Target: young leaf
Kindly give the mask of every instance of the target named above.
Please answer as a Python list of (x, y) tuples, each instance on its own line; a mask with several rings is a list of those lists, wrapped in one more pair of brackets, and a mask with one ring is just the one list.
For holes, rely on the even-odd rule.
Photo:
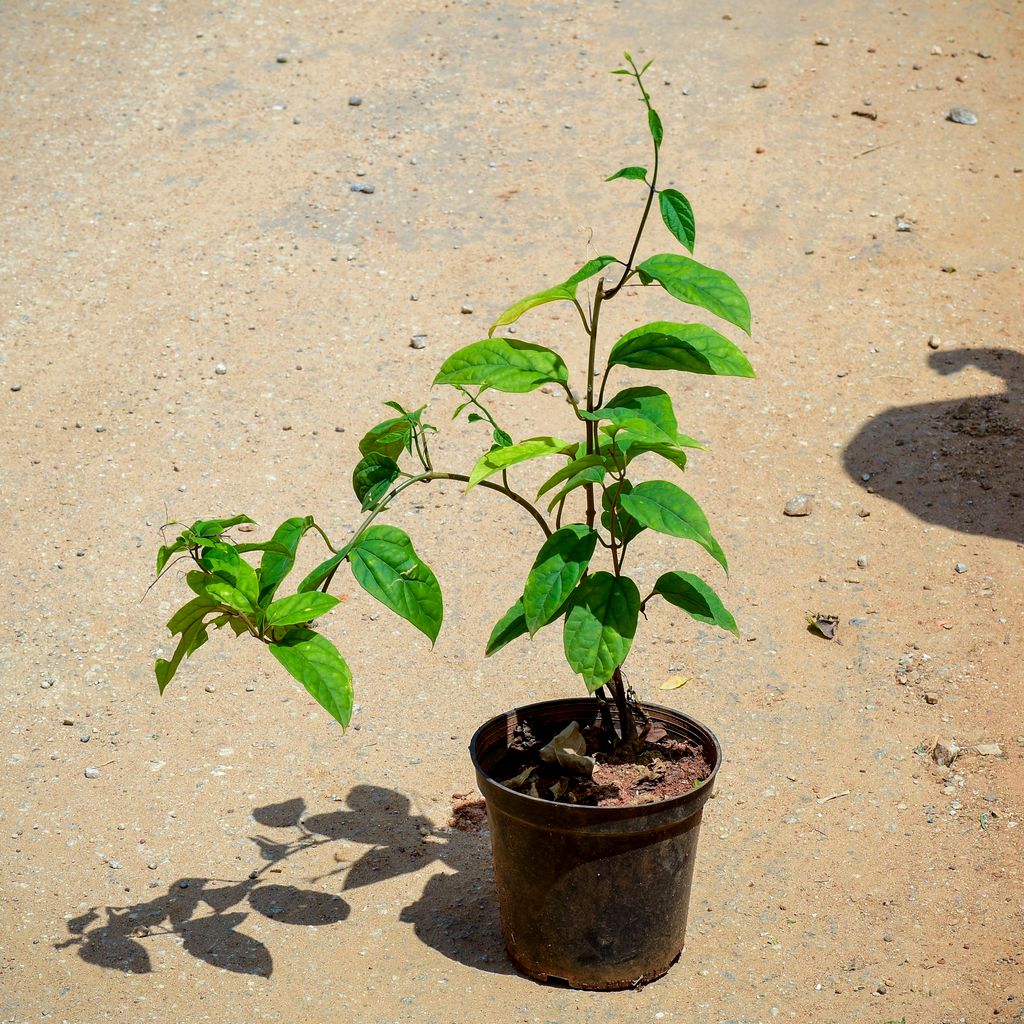
[(351, 672), (335, 646), (325, 637), (309, 629), (298, 627), (289, 631), (279, 642), (270, 644), (269, 649), (274, 656), (296, 680), (300, 682), (320, 705), (345, 728), (350, 723), (353, 698)]
[(706, 549), (722, 566), (728, 572), (727, 560), (720, 546), (711, 533), (707, 518), (695, 500), (680, 488), (668, 481), (652, 481), (639, 484), (628, 494), (624, 494), (621, 500), (623, 507), (642, 524), (662, 533), (694, 541)]
[(674, 370), (703, 374), (755, 377), (754, 371), (744, 354), (729, 339), (703, 324), (682, 324), (658, 321), (630, 331), (616, 342), (609, 356), (608, 366), (622, 365), (640, 369), (657, 370)]
[(266, 610), (266, 624), (275, 627), (307, 623), (331, 610), (340, 602), (338, 598), (314, 591), (314, 592), (297, 593), (273, 602)]
[(575, 447), (558, 438), (552, 437), (539, 437), (526, 440), (510, 446), (492, 450), (479, 459), (471, 472), (466, 488), (467, 491), (483, 480), (513, 465), (536, 458), (557, 454), (568, 455)]
[(491, 337), (497, 328), (513, 323), (525, 312), (532, 308), (553, 301), (571, 301), (575, 298), (578, 285), (583, 281), (595, 275), (611, 263), (616, 262), (615, 257), (604, 255), (589, 261), (563, 283), (523, 298), (508, 308), (489, 329), (487, 336)]
[(639, 387), (622, 390), (595, 412), (580, 411), (583, 418), (595, 421), (608, 421), (639, 436), (652, 443), (674, 443), (677, 433), (677, 423), (670, 396), (662, 389), (653, 387)]
[(204, 537), (218, 537), (227, 529), (239, 524), (255, 524), (255, 521), (246, 515), (238, 515), (230, 518), (196, 521), (191, 528), (194, 533)]
[(281, 523), (275, 531), (272, 540), (279, 547), (273, 548), (268, 546), (261, 559), (258, 576), (260, 581), (259, 604), (264, 607), (272, 599), (278, 587), (293, 567), (299, 542), (306, 531), (313, 526), (314, 521), (312, 516), (290, 518)]
[(660, 148), (663, 140), (663, 127), (659, 116), (653, 108), (649, 108), (648, 113), (649, 127), (655, 146)]
[(600, 464), (583, 469), (571, 476), (565, 486), (561, 488), (549, 502), (547, 510), (549, 513), (558, 505), (573, 491), (588, 484), (601, 484), (608, 470)]
[(628, 166), (622, 168), (605, 179), (606, 182), (618, 179), (637, 180), (645, 180), (648, 173), (646, 168), (639, 166)]
[(651, 280), (657, 281), (669, 294), (683, 302), (704, 308), (741, 328), (745, 333), (750, 334), (750, 311), (747, 299), (733, 280), (723, 272), (707, 267), (690, 258), (675, 254), (660, 254), (650, 257), (637, 267), (642, 283), (649, 284)]
[(685, 470), (687, 462), (687, 456), (682, 448), (674, 445), (662, 444), (650, 444), (637, 441), (629, 446), (625, 451), (625, 457), (627, 465), (632, 462), (634, 458), (642, 454), (649, 453), (656, 454), (669, 461), (681, 471)]
[(598, 535), (584, 524), (572, 524), (558, 530), (547, 539), (539, 551), (525, 585), (522, 604), (531, 637), (553, 617), (585, 574), (597, 544)]
[(522, 599), (520, 597), (495, 625), (488, 640), (485, 650), (485, 656), (489, 656), (495, 653), (511, 641), (529, 632), (528, 631)]
[(376, 454), (381, 455), (391, 460), (397, 460), (403, 451), (411, 450), (414, 429), (413, 424), (407, 416), (402, 416), (383, 421), (370, 429), (359, 442), (359, 452), (365, 456)]
[(158, 551), (156, 563), (156, 570), (158, 577), (162, 572), (170, 558), (175, 554), (186, 549), (189, 545), (186, 535), (182, 533), (171, 545), (162, 545)]
[(603, 528), (611, 532), (612, 526), (612, 503), (615, 502), (618, 506), (615, 518), (615, 533), (618, 540), (627, 544), (646, 528), (641, 524), (621, 506), (621, 497), (633, 491), (633, 486), (629, 480), (624, 480), (620, 483), (614, 483), (606, 488), (602, 495), (602, 512), (601, 521)]
[(568, 384), (568, 369), (560, 356), (545, 347), (503, 338), (489, 338), (469, 345), (457, 351), (446, 359), (433, 383), (455, 386), (478, 385), (509, 393), (527, 393), (549, 382)]
[(208, 577), (208, 581), (205, 586), (205, 591), (208, 596), (222, 605), (226, 606), (243, 615), (251, 616), (255, 614), (254, 602), (250, 601), (248, 597), (235, 587), (220, 578)]
[(437, 637), (443, 618), (443, 606), (441, 590), (432, 571), (416, 554), (408, 535), (396, 527), (377, 525), (367, 528), (348, 555), (354, 577), (369, 594), (411, 623), (434, 642)]
[(658, 196), (658, 204), (661, 208), (661, 218), (670, 232), (692, 253), (697, 233), (697, 225), (693, 218), (693, 209), (688, 198), (675, 188), (665, 188)]
[(352, 481), (353, 490), (364, 512), (368, 509), (387, 493), (391, 486), (401, 473), (399, 466), (389, 457), (378, 452), (371, 452), (358, 462), (353, 472)]
[(660, 595), (671, 604), (682, 609), (695, 619), (721, 628), (739, 636), (739, 630), (733, 617), (725, 608), (715, 591), (697, 576), (686, 572), (674, 571), (662, 575), (655, 584), (653, 592)]
[(622, 664), (628, 654), (636, 628), (640, 603), (640, 595), (635, 583), (629, 577), (618, 577), (602, 571), (589, 575), (574, 592), (563, 630), (564, 651), (571, 668), (582, 676), (590, 693), (608, 682), (616, 668)]

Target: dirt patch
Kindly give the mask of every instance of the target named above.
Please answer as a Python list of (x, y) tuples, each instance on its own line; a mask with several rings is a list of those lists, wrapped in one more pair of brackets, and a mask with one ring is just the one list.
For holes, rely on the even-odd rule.
[(488, 827), (485, 801), (468, 793), (452, 793), (452, 813), (447, 823), (449, 828), (468, 833), (475, 833), (483, 831)]

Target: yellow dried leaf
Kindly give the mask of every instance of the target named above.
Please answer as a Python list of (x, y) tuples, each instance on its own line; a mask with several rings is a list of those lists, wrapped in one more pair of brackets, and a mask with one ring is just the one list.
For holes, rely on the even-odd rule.
[(681, 688), (691, 681), (692, 677), (677, 676), (673, 676), (660, 685), (660, 689), (665, 690), (671, 690)]

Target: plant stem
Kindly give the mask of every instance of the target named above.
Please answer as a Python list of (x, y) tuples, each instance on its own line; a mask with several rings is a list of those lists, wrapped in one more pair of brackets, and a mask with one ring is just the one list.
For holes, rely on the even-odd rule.
[[(588, 412), (594, 412), (594, 376), (599, 317), (604, 295), (604, 278), (598, 278), (590, 323), (586, 398)], [(593, 530), (596, 515), (594, 483), (588, 483), (585, 488), (587, 499), (587, 526)], [(594, 454), (597, 447), (597, 424), (587, 419), (586, 426), (586, 450), (588, 455)]]
[(614, 672), (612, 678), (607, 685), (611, 691), (619, 714), (620, 734), (622, 743), (626, 748), (635, 750), (638, 745), (638, 734), (634, 717), (626, 696), (626, 689), (621, 671), (621, 667), (617, 667)]

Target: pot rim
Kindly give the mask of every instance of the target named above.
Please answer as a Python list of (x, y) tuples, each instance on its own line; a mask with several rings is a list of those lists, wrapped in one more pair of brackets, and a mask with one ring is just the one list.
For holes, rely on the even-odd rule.
[(498, 780), (480, 763), (478, 745), (482, 734), (500, 720), (507, 720), (511, 716), (522, 718), (525, 714), (538, 709), (577, 704), (598, 707), (596, 700), (586, 697), (573, 697), (548, 700), (520, 706), (487, 719), (474, 733), (469, 743), (469, 753), (475, 770), (504, 794), (540, 807), (561, 808), (574, 813), (600, 815), (606, 820), (634, 816), (640, 808), (650, 815), (656, 811), (670, 811), (689, 802), (703, 803), (713, 791), (714, 782), (723, 760), (721, 744), (712, 730), (689, 714), (666, 706), (643, 701), (639, 704), (649, 713), (662, 712), (669, 716), (669, 721), (662, 724), (671, 724), (671, 719), (682, 718), (696, 727), (710, 739), (715, 757), (709, 774), (699, 787), (677, 796), (643, 803), (618, 806), (600, 806), (581, 804), (569, 804), (530, 795), (506, 786)]

